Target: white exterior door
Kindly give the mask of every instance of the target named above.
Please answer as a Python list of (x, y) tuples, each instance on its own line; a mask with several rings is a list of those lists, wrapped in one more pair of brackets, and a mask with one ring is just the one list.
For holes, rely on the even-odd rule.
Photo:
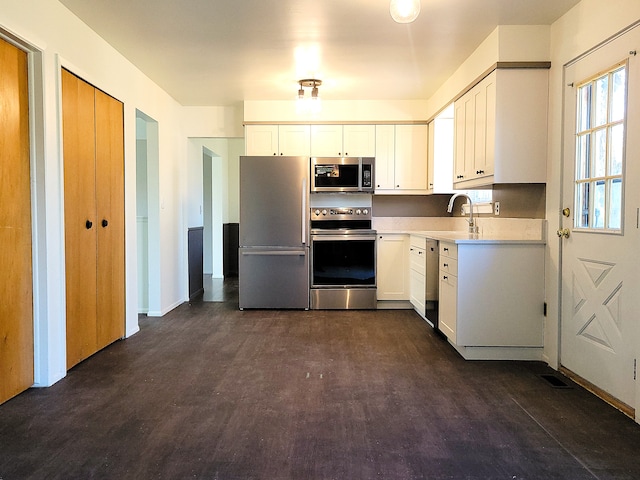
[(563, 220), (558, 235), (563, 237), (561, 251), (562, 271), (561, 365), (633, 409), (636, 404), (635, 366), (638, 350), (640, 306), (640, 258), (637, 252), (640, 246), (639, 223), (640, 189), (640, 108), (626, 108), (640, 105), (640, 58), (630, 53), (640, 48), (640, 28), (637, 28), (566, 67), (563, 169)]

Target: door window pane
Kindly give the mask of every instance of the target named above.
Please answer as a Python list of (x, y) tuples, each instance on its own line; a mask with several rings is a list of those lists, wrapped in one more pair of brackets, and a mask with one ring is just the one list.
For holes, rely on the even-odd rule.
[(579, 89), (578, 116), (578, 131), (584, 131), (590, 128), (591, 120), (590, 122), (591, 102), (591, 84), (587, 84)]
[(611, 181), (610, 192), (610, 199), (609, 203), (610, 207), (608, 224), (608, 228), (613, 229), (621, 229), (622, 196), (622, 179), (615, 179)]
[(622, 175), (623, 154), (624, 138), (623, 139), (624, 129), (623, 124), (619, 124), (611, 127), (610, 140), (610, 160), (609, 175)]
[(622, 207), (624, 191), (623, 187), (625, 123), (626, 107), (626, 65), (622, 66), (618, 64), (607, 72), (584, 82), (578, 86), (577, 93), (575, 171), (575, 212), (574, 225), (575, 229), (607, 230), (621, 234), (623, 219)]
[(576, 228), (589, 228), (589, 183), (582, 183), (578, 185), (577, 191), (576, 206)]
[(592, 229), (593, 228), (601, 229), (604, 228), (605, 206), (605, 181), (602, 180), (595, 182), (594, 197), (594, 213)]
[(608, 75), (595, 80), (595, 121), (593, 126), (595, 127), (604, 125), (607, 121), (608, 103)]
[(611, 112), (610, 122), (614, 122), (623, 120), (625, 116), (626, 94), (626, 68), (622, 68), (613, 73), (612, 78), (612, 89)]
[(577, 160), (576, 179), (579, 180), (590, 178), (590, 150), (591, 134), (586, 134), (578, 137), (577, 146)]
[(595, 132), (594, 147), (594, 177), (604, 177), (606, 174), (606, 162), (607, 158), (606, 143), (606, 130), (601, 129)]

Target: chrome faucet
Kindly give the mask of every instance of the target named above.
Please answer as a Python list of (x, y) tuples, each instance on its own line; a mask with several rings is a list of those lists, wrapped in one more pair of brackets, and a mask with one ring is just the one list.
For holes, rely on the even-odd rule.
[(447, 212), (450, 213), (452, 212), (455, 199), (461, 196), (465, 196), (468, 200), (469, 206), (469, 218), (468, 220), (469, 226), (468, 230), (470, 234), (476, 233), (475, 223), (473, 217), (473, 206), (471, 198), (467, 194), (463, 193), (455, 193), (451, 198), (448, 205)]

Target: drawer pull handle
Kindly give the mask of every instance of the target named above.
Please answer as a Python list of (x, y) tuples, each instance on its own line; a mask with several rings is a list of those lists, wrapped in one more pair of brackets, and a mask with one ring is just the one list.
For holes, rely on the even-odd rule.
[(444, 251), (447, 252), (450, 250), (448, 248), (444, 248)]
[(445, 262), (444, 267), (447, 267), (450, 266), (446, 263)]
[(448, 276), (443, 276), (443, 280), (447, 280), (448, 278)]

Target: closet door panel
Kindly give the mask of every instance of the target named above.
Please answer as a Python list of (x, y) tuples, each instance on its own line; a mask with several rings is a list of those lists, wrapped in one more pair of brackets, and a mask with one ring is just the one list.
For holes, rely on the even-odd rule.
[(96, 177), (97, 227), (97, 312), (96, 316), (97, 330), (97, 348), (100, 349), (124, 336), (125, 300), (125, 274), (124, 270), (125, 260), (124, 237), (124, 150), (123, 127), (123, 103), (96, 89)]
[(66, 290), (67, 345), (67, 367), (69, 368), (96, 352), (96, 287), (97, 283), (96, 266), (96, 235), (97, 231), (95, 189), (95, 88), (65, 70), (62, 70), (63, 153), (64, 157), (64, 190)]
[(0, 273), (0, 361), (0, 404), (33, 385), (33, 296), (31, 230), (30, 159), (29, 141), (27, 53), (0, 39)]

